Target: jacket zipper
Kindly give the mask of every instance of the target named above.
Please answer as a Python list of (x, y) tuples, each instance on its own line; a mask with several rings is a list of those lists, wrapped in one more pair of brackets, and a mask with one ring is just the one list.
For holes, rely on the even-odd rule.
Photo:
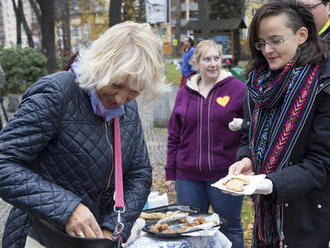
[(203, 106), (203, 102), (202, 98), (199, 98), (199, 116), (199, 138), (198, 136), (199, 143), (199, 152), (197, 167), (200, 172), (202, 171), (202, 115), (203, 111), (202, 110)]
[(112, 144), (111, 144), (109, 135), (108, 130), (108, 126), (112, 125), (111, 124), (111, 122), (106, 122), (105, 120), (104, 124), (105, 126), (106, 138), (107, 142), (110, 148), (110, 150), (111, 160), (112, 164), (110, 164), (111, 168), (110, 174), (107, 180), (107, 184), (105, 189), (103, 190), (102, 191), (98, 196), (96, 207), (97, 210), (99, 207), (100, 200), (103, 194), (109, 189), (112, 175), (113, 174), (114, 160), (114, 153)]
[(208, 107), (207, 123), (208, 127), (208, 157), (209, 171), (212, 171), (212, 161), (211, 157), (212, 153), (211, 148), (212, 150), (212, 145), (211, 138), (212, 140), (211, 133), (211, 126), (210, 115), (210, 111), (212, 100), (214, 93), (214, 91), (213, 91), (210, 96)]

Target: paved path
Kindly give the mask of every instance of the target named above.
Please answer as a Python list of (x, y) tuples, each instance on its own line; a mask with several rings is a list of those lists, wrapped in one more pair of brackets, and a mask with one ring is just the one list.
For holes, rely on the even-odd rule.
[[(156, 102), (147, 103), (140, 97), (137, 99), (139, 107), (139, 111), (143, 129), (147, 145), (152, 166), (153, 166), (153, 181), (156, 182), (152, 188), (152, 190), (159, 190), (157, 187), (159, 181), (164, 180), (164, 166), (166, 162), (167, 136), (167, 128), (154, 128), (154, 120), (153, 116), (154, 112), (154, 107), (157, 106)], [(11, 206), (5, 202), (0, 198), (0, 240), (2, 240), (3, 229), (10, 210)], [(177, 87), (173, 87), (173, 91), (170, 93), (168, 98), (169, 100), (170, 109), (172, 109), (175, 99)], [(174, 197), (170, 196), (170, 201)], [(0, 243), (0, 248), (1, 248), (1, 241)], [(5, 107), (6, 106), (6, 100), (5, 102)]]

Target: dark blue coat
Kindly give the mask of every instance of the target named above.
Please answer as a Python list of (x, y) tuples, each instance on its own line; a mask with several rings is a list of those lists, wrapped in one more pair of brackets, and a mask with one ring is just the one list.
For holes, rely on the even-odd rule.
[[(44, 77), (27, 90), (23, 97), (20, 107), (0, 135), (0, 197), (14, 206), (7, 222), (3, 240), (3, 248), (14, 247), (24, 247), (26, 235), (30, 227), (32, 218), (43, 218), (64, 230), (70, 216), (79, 203), (85, 204), (96, 217), (101, 227), (114, 231), (117, 215), (113, 211), (114, 174), (113, 165), (113, 126), (112, 122), (107, 123), (101, 118), (95, 115), (92, 109), (89, 97), (84, 89), (79, 88), (72, 73), (68, 72), (61, 72)], [(132, 101), (124, 105), (125, 113), (120, 118), (124, 190), (126, 212), (122, 215), (125, 226), (122, 235), (125, 241), (129, 236), (132, 226), (142, 209), (150, 191), (152, 180), (150, 163), (138, 113), (136, 101)]]
[[(328, 247), (330, 240), (330, 130), (330, 60), (323, 67), (320, 77), (318, 93), (312, 109), (305, 122), (305, 124), (291, 154), (286, 167), (281, 170), (266, 175), (273, 183), (273, 194), (269, 197), (275, 197), (278, 204), (282, 206), (282, 212), (283, 216), (281, 229), (284, 235), (283, 247), (292, 248), (323, 248)], [(248, 97), (246, 97), (245, 106), (245, 116), (243, 124), (245, 131), (242, 140), (242, 145), (237, 154), (238, 159), (245, 157), (251, 157), (247, 134), (247, 129), (250, 123), (251, 109), (254, 107), (252, 101), (247, 101)]]

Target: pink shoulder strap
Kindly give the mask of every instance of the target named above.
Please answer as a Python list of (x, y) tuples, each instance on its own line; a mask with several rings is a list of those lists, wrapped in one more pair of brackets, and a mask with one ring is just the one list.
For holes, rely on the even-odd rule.
[(124, 208), (124, 201), (123, 188), (122, 167), (121, 145), (120, 134), (120, 130), (119, 117), (114, 118), (114, 138), (115, 150), (114, 148), (115, 154), (115, 208)]

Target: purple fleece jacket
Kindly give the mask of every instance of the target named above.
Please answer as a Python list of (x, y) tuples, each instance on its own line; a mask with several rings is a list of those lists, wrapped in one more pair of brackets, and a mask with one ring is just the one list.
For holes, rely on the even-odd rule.
[[(218, 81), (205, 98), (199, 93), (197, 87), (190, 87), (188, 83), (183, 87), (179, 89), (174, 107), (169, 121), (168, 130), (168, 144), (166, 172), (166, 180), (184, 179), (187, 180), (217, 180), (223, 177), (228, 173), (228, 169), (231, 164), (235, 162), (236, 156), (236, 152), (239, 146), (242, 133), (241, 131), (232, 131), (228, 128), (228, 124), (235, 118), (243, 118), (243, 101), (245, 88), (245, 84), (229, 74), (230, 75), (219, 81)], [(195, 80), (197, 83), (196, 75)]]

